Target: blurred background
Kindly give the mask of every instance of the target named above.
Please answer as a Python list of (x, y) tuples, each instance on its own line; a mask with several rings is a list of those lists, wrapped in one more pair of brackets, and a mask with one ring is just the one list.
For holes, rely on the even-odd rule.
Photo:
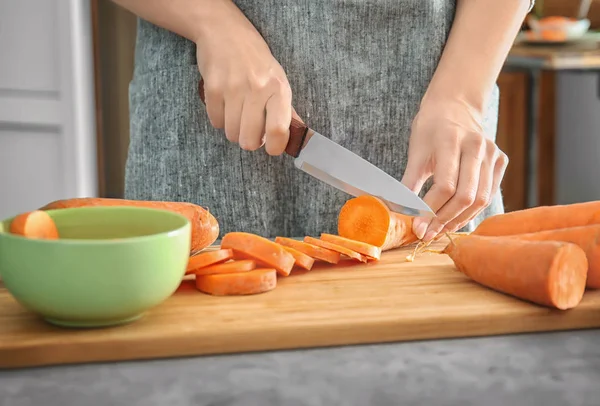
[[(132, 75), (136, 25), (136, 17), (108, 0), (0, 0), (0, 218), (39, 207), (55, 199), (84, 196), (122, 197), (129, 128), (128, 85)], [(538, 0), (536, 7), (528, 17), (499, 77), (501, 101), (497, 143), (511, 158), (503, 184), (506, 210), (515, 210), (538, 205), (557, 204), (600, 199), (600, 186), (595, 173), (600, 155), (600, 38), (597, 31), (600, 27), (600, 0)]]

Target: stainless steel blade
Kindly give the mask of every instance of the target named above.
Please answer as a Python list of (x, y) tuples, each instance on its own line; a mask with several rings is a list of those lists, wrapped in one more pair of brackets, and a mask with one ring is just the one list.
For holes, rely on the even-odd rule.
[(311, 130), (310, 138), (294, 162), (296, 167), (330, 185), (353, 196), (372, 195), (382, 199), (392, 211), (413, 216), (435, 217), (434, 213), (422, 199), (399, 181), (369, 162), (320, 134)]

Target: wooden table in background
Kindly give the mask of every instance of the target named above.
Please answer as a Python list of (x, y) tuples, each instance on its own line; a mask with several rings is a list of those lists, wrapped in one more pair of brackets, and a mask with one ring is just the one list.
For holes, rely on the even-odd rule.
[[(551, 45), (528, 45), (518, 39), (509, 54), (499, 81), (501, 89), (501, 114), (498, 130), (498, 144), (509, 156), (514, 164), (507, 171), (503, 188), (512, 199), (507, 202), (508, 210), (544, 205), (554, 204), (555, 134), (554, 124), (552, 120), (555, 116), (555, 107), (554, 80), (556, 71), (600, 71), (600, 43), (598, 34), (590, 33), (583, 40), (567, 44)], [(521, 138), (517, 135), (520, 131), (514, 127), (521, 121), (526, 127)], [(517, 87), (529, 89), (525, 95), (516, 92)], [(503, 92), (503, 87), (512, 87), (514, 91)], [(520, 76), (509, 76), (516, 72), (525, 72)], [(517, 109), (525, 109), (526, 118)]]

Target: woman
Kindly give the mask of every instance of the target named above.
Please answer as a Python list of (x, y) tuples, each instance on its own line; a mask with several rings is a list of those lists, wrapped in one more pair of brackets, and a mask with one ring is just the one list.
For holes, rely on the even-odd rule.
[[(440, 232), (474, 228), (484, 217), (504, 211), (499, 188), (508, 159), (494, 144), (498, 110), (497, 76), (522, 22), (532, 5), (532, 0), (386, 0), (370, 1), (348, 0), (317, 1), (293, 0), (114, 0), (140, 17), (133, 78), (130, 88), (131, 133), (126, 173), (126, 198), (189, 201), (208, 207), (220, 222), (222, 233), (246, 230), (266, 237), (318, 235), (322, 232), (336, 232), (337, 214), (347, 195), (295, 169), (291, 158), (282, 154), (289, 135), (287, 129), (294, 111), (311, 127), (381, 168), (421, 195), (438, 216), (431, 223), (419, 218), (413, 225), (418, 236), (428, 241)], [(201, 76), (205, 81), (206, 107), (199, 99), (197, 86)]]

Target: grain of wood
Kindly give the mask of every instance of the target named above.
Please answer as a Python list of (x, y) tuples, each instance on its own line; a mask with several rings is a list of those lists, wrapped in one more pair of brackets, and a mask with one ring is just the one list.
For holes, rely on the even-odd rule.
[[(468, 337), (515, 333), (600, 327), (600, 291), (589, 291), (576, 309), (564, 312), (543, 308), (481, 287), (457, 272), (447, 256), (430, 253), (422, 254), (412, 263), (403, 261), (412, 248), (383, 252), (381, 261), (364, 264), (344, 260), (337, 265), (316, 264), (310, 272), (294, 272), (288, 277), (279, 279), (277, 288), (265, 294), (242, 297), (214, 297), (200, 293), (193, 286), (193, 279), (187, 278), (179, 291), (140, 320), (126, 326), (89, 330), (69, 330), (51, 326), (22, 308), (4, 289), (0, 288), (0, 367), (4, 368), (156, 358), (374, 343), (457, 337)], [(438, 250), (446, 241), (442, 241), (431, 247)]]

